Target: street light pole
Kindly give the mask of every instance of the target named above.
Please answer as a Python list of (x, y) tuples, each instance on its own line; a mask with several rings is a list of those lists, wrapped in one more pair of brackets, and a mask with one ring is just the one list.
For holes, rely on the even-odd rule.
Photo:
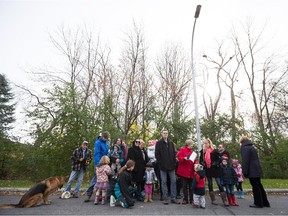
[(194, 97), (195, 111), (196, 128), (197, 138), (198, 156), (198, 160), (200, 157), (201, 143), (201, 139), (200, 132), (201, 134), (200, 127), (199, 118), (198, 107), (197, 98), (196, 83), (195, 76), (196, 76), (194, 68), (193, 50), (194, 34), (197, 18), (198, 18), (200, 13), (201, 7), (201, 5), (197, 5), (194, 17), (195, 18), (193, 28), (192, 34), (191, 49), (191, 60), (193, 80)]

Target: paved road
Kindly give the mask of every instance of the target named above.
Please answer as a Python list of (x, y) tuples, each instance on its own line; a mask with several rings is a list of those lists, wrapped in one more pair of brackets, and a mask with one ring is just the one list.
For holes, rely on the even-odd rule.
[[(240, 207), (229, 206), (231, 207), (224, 207), (220, 201), (220, 197), (217, 197), (217, 202), (219, 205), (215, 206), (210, 204), (210, 200), (208, 196), (206, 196), (206, 209), (196, 209), (189, 205), (179, 205), (175, 204), (163, 205), (157, 196), (154, 199), (154, 203), (150, 203), (136, 202), (136, 205), (131, 209), (125, 209), (121, 207), (110, 207), (108, 203), (104, 205), (99, 205), (95, 206), (91, 200), (88, 204), (83, 202), (85, 196), (80, 196), (79, 198), (63, 199), (59, 199), (59, 195), (53, 195), (49, 197), (53, 204), (49, 205), (43, 205), (38, 207), (28, 208), (0, 209), (0, 215), (115, 215), (188, 215), (288, 215), (288, 195), (270, 195), (269, 193), (268, 198), (271, 204), (271, 208), (267, 208), (259, 209), (249, 208), (249, 204), (252, 204), (252, 199), (251, 195), (246, 195), (244, 199), (236, 199)], [(17, 204), (22, 195), (0, 195), (0, 204), (10, 204), (8, 203)]]

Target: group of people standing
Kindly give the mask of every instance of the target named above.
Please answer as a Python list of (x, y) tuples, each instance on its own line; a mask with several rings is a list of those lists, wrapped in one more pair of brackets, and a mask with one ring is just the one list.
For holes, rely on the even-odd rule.
[[(213, 178), (215, 179), (224, 205), (238, 206), (234, 193), (234, 188), (236, 185), (238, 198), (244, 198), (244, 193), (242, 188), (243, 176), (249, 179), (252, 187), (254, 202), (250, 207), (257, 208), (266, 207), (270, 207), (265, 191), (261, 183), (262, 172), (257, 152), (248, 137), (242, 136), (240, 140), (241, 146), (242, 168), (237, 159), (231, 159), (228, 152), (223, 144), (220, 144), (217, 149), (210, 139), (203, 140), (203, 147), (199, 154), (199, 161), (197, 155), (193, 152), (194, 142), (190, 139), (186, 140), (185, 145), (177, 151), (175, 144), (168, 138), (169, 134), (168, 130), (163, 129), (161, 133), (161, 139), (154, 141), (149, 141), (147, 150), (143, 139), (135, 139), (129, 148), (121, 139), (117, 139), (111, 149), (109, 144), (110, 132), (105, 132), (97, 138), (94, 144), (94, 162), (95, 172), (87, 190), (85, 202), (89, 202), (94, 190), (95, 196), (95, 204), (101, 203), (105, 205), (105, 200), (110, 200), (111, 207), (118, 202), (122, 207), (127, 208), (134, 206), (135, 201), (153, 202), (152, 193), (155, 188), (154, 185), (159, 186), (161, 190), (161, 199), (165, 205), (169, 205), (169, 196), (170, 198), (170, 203), (180, 204), (177, 195), (176, 178), (180, 177), (183, 185), (182, 189), (183, 193), (183, 197), (182, 204), (189, 204), (201, 208), (205, 208), (205, 186), (207, 181), (209, 194), (212, 204), (217, 206), (215, 193), (213, 189)], [(84, 141), (81, 146), (74, 151), (72, 157), (73, 165), (69, 180), (64, 191), (70, 191), (73, 181), (78, 177), (76, 187), (71, 197), (77, 198), (81, 184), (88, 166), (92, 159), (92, 152), (88, 147), (88, 142)]]

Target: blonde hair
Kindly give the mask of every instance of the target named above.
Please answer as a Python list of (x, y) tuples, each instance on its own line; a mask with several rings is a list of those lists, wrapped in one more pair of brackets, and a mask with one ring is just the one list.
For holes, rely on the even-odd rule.
[(239, 139), (239, 143), (243, 143), (244, 141), (249, 140), (248, 136), (246, 135), (241, 135), (241, 137)]
[(194, 146), (194, 143), (192, 139), (189, 139), (185, 141), (185, 146), (189, 146), (190, 145)]
[(135, 162), (132, 160), (128, 160), (124, 166), (120, 168), (120, 170), (118, 172), (119, 175), (125, 171), (125, 170), (134, 166), (135, 166)]
[[(211, 138), (208, 138), (203, 140), (206, 141), (204, 140), (208, 141), (209, 145), (209, 148), (210, 146), (212, 150), (216, 149), (216, 145), (214, 145), (210, 139)], [(203, 144), (203, 151), (205, 152), (207, 147)]]
[(110, 163), (110, 158), (107, 156), (106, 155), (102, 156), (102, 158), (100, 160), (99, 165), (102, 166), (100, 165), (105, 165)]

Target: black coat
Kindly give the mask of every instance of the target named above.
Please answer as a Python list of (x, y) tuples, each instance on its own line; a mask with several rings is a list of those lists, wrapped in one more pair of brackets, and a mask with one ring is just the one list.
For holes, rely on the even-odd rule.
[(135, 162), (135, 166), (133, 171), (132, 172), (132, 180), (135, 182), (139, 182), (144, 181), (144, 177), (146, 164), (148, 162), (148, 158), (147, 153), (144, 149), (145, 160), (143, 157), (143, 155), (141, 149), (137, 146), (133, 146), (128, 149), (127, 160), (132, 160)]
[(242, 171), (244, 176), (250, 178), (259, 178), (263, 176), (263, 174), (259, 159), (257, 151), (250, 140), (247, 140), (242, 143), (241, 147), (242, 167)]
[(169, 140), (166, 142), (162, 139), (161, 139), (156, 143), (155, 150), (155, 156), (160, 170), (167, 171), (171, 171), (176, 169), (176, 151), (173, 142)]
[(221, 180), (224, 186), (225, 185), (235, 185), (238, 181), (237, 175), (234, 169), (234, 168), (229, 165), (225, 166), (221, 166)]
[(211, 159), (211, 167), (209, 168), (206, 167), (205, 160), (204, 161), (205, 155), (207, 153), (203, 153), (203, 148), (200, 152), (200, 165), (201, 163), (204, 167), (205, 173), (206, 173), (206, 177), (211, 178), (213, 177), (216, 178), (221, 176), (221, 169), (220, 165), (222, 160), (221, 159), (221, 155), (218, 149), (214, 149), (211, 153), (210, 157)]

